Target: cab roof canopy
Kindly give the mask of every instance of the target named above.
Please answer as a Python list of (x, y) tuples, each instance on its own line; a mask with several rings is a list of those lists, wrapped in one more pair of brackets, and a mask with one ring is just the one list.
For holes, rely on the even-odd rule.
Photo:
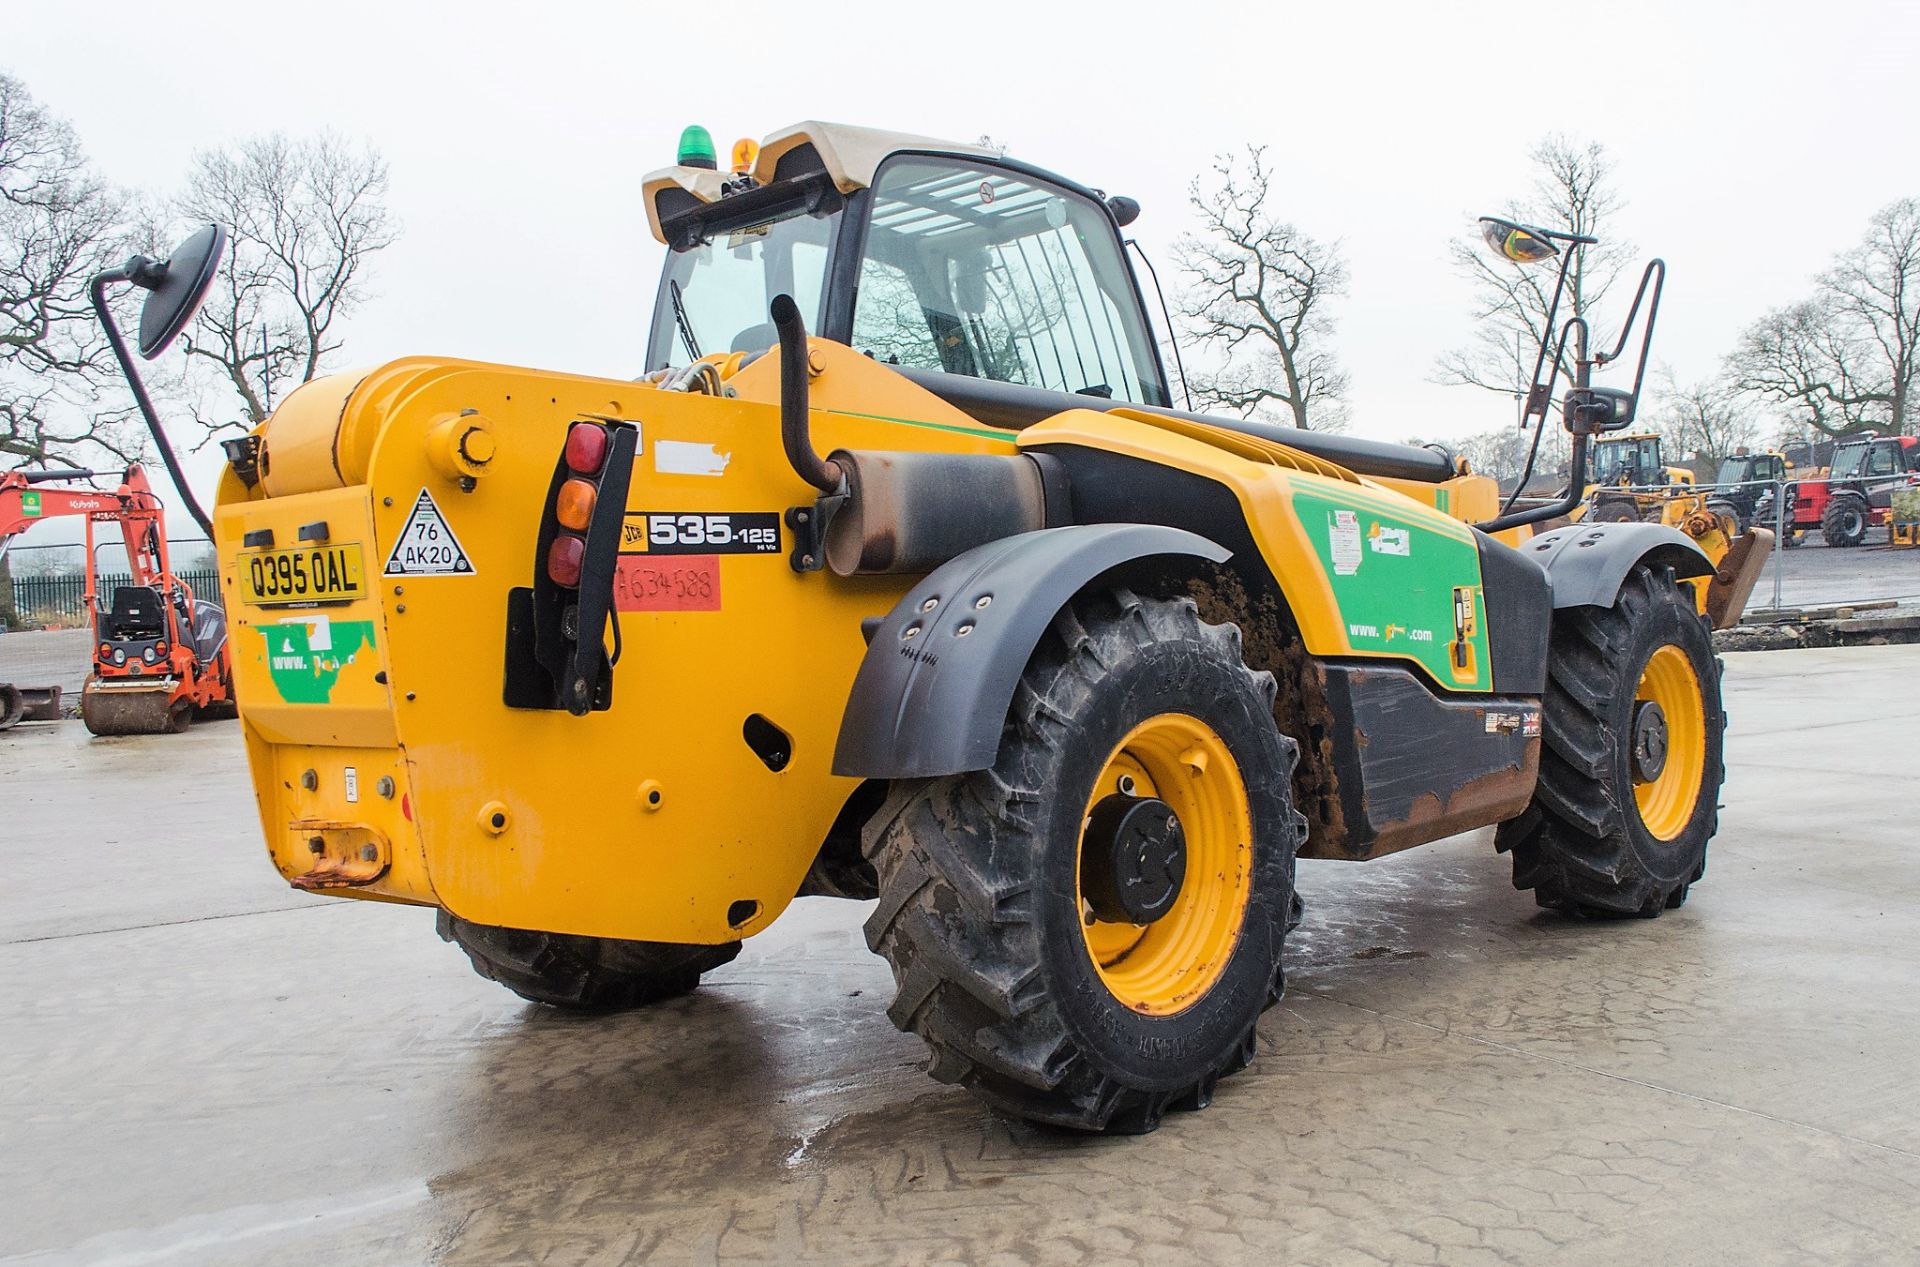
[[(869, 186), (881, 162), (895, 152), (910, 151), (993, 158), (999, 155), (985, 147), (890, 131), (807, 120), (772, 133), (762, 143), (750, 174), (756, 183), (763, 186), (811, 175), (844, 195)], [(731, 172), (673, 165), (647, 175), (643, 187), (650, 228), (655, 239), (669, 246), (680, 245), (665, 226), (699, 205), (719, 202), (724, 185), (737, 177)]]

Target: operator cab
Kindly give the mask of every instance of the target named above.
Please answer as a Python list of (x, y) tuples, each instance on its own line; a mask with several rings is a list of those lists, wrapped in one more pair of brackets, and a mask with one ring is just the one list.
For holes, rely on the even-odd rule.
[(1639, 487), (1662, 485), (1668, 481), (1662, 462), (1660, 440), (1656, 435), (1603, 440), (1594, 446), (1592, 462), (1592, 484), (1624, 484)]
[[(678, 164), (647, 176), (643, 192), (654, 237), (667, 246), (645, 363), (650, 374), (720, 354), (758, 355), (775, 345), (769, 307), (781, 293), (794, 298), (808, 331), (865, 353), (985, 425), (1014, 431), (1073, 407), (1176, 412), (1152, 327), (1119, 230), (1139, 212), (1132, 199), (1112, 197), (984, 148), (842, 125), (806, 122), (734, 148), (734, 172), (720, 173), (703, 129), (689, 129)], [(1440, 484), (1458, 473), (1454, 457), (1440, 450), (1311, 432), (1258, 420), (1207, 416), (1200, 420), (1309, 452), (1363, 474)]]
[[(782, 154), (788, 174), (763, 185), (744, 172), (721, 186), (721, 204), (701, 204), (677, 184), (656, 186), (651, 206), (670, 246), (646, 362), (650, 371), (720, 352), (763, 352), (775, 343), (767, 312), (775, 295), (792, 294), (810, 329), (902, 370), (958, 375), (1122, 402), (1166, 406), (1171, 401), (1132, 274), (1126, 264), (1113, 208), (1090, 190), (986, 152), (948, 153), (944, 144), (824, 125), (806, 125), (808, 141)], [(878, 157), (869, 170), (832, 172), (829, 155), (844, 169), (857, 150)], [(758, 223), (734, 224), (725, 199), (764, 215)]]

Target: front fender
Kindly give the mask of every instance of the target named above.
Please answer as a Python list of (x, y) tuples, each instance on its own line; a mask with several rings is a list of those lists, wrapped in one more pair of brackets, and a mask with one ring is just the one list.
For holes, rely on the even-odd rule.
[(996, 759), (1003, 724), (1017, 683), (1043, 633), (1061, 608), (1090, 582), (1121, 565), (1158, 556), (1182, 556), (1216, 563), (1226, 561), (1231, 552), (1195, 533), (1153, 524), (1098, 524), (1053, 528), (1014, 535), (968, 550), (931, 573), (900, 600), (876, 630), (849, 695), (832, 766), (835, 775), (884, 779), (935, 777), (986, 768)]
[(1535, 537), (1522, 548), (1524, 553), (1547, 571), (1555, 609), (1579, 606), (1612, 607), (1630, 568), (1643, 560), (1657, 566), (1671, 567), (1678, 578), (1711, 576), (1716, 565), (1694, 541), (1670, 526), (1648, 523), (1603, 523), (1588, 522), (1555, 529)]

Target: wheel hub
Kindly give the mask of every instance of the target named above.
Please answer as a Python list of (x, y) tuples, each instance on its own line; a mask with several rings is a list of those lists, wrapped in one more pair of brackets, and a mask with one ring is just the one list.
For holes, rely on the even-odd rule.
[(1666, 766), (1669, 741), (1667, 721), (1659, 703), (1650, 699), (1636, 702), (1632, 733), (1632, 759), (1634, 779), (1642, 783), (1651, 783), (1659, 778)]
[(1186, 869), (1186, 837), (1177, 814), (1162, 799), (1115, 794), (1105, 797), (1092, 808), (1083, 842), (1081, 882), (1083, 895), (1097, 920), (1145, 925), (1153, 923), (1171, 910), (1180, 892)]

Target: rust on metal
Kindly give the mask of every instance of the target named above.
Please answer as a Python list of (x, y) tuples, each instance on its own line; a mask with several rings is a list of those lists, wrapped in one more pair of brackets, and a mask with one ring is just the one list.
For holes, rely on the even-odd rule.
[(289, 833), (298, 843), (293, 856), (305, 855), (313, 859), (307, 870), (287, 877), (294, 887), (309, 891), (362, 887), (373, 883), (386, 873), (391, 863), (391, 851), (385, 835), (367, 824), (341, 821), (309, 820), (295, 820), (289, 827)]

